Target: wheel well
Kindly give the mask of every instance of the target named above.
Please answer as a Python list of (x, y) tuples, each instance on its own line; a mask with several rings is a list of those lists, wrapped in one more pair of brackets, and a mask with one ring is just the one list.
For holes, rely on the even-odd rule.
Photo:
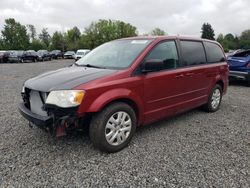
[(117, 99), (110, 102), (103, 107), (104, 108), (114, 103), (118, 102), (122, 102), (128, 104), (135, 112), (137, 119), (138, 121), (139, 113), (139, 109), (137, 105), (133, 100), (126, 98), (120, 98), (122, 99)]
[(222, 80), (220, 80), (215, 83), (219, 85), (220, 85), (222, 89), (223, 92), (224, 90), (224, 84)]

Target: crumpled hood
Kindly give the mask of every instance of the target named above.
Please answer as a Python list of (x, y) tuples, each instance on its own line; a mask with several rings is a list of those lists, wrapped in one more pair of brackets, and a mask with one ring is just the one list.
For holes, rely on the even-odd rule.
[(103, 69), (92, 68), (82, 67), (72, 66), (53, 71), (47, 72), (36, 77), (30, 79), (25, 82), (24, 86), (30, 89), (31, 89), (44, 92), (48, 92), (54, 90), (65, 90), (72, 89), (77, 86), (84, 83), (106, 76), (111, 74), (117, 72), (117, 70)]

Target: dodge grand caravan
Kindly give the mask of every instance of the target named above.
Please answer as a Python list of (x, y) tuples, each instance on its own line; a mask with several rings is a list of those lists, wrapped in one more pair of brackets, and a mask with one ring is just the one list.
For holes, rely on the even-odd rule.
[(107, 152), (116, 152), (127, 146), (135, 132), (137, 126), (146, 125), (158, 120), (172, 116), (197, 107), (203, 106), (206, 111), (214, 112), (219, 109), (222, 97), (226, 93), (228, 84), (228, 67), (222, 47), (217, 42), (199, 39), (167, 36), (169, 37), (139, 37), (122, 39), (109, 42), (98, 47), (71, 66), (57, 70), (48, 72), (28, 80), (23, 84), (22, 95), (23, 101), (19, 106), (20, 113), (31, 123), (58, 136), (65, 135), (69, 129), (84, 129), (89, 130), (90, 139), (95, 147)]

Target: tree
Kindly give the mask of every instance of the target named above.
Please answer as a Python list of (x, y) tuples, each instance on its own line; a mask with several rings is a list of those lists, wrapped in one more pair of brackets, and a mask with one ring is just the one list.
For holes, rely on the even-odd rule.
[(166, 32), (163, 30), (159, 28), (157, 28), (153, 29), (150, 33), (151, 35), (156, 36), (162, 36), (166, 35)]
[(80, 30), (76, 27), (73, 27), (73, 28), (67, 31), (66, 36), (66, 40), (68, 45), (68, 49), (70, 50), (74, 50), (75, 51), (79, 48), (78, 45), (81, 35), (81, 34)]
[(2, 35), (2, 38), (3, 48), (7, 50), (25, 50), (28, 48), (29, 44), (29, 37), (27, 33), (26, 27), (18, 22), (15, 21), (15, 19), (11, 18), (5, 20), (5, 24), (3, 30), (1, 31)]
[(66, 49), (66, 42), (63, 34), (57, 31), (53, 34), (53, 35), (51, 39), (51, 44), (52, 42), (51, 46), (52, 44), (52, 49), (57, 49), (63, 51), (67, 50)]
[(132, 26), (131, 24), (120, 21), (108, 20), (100, 20), (97, 22), (92, 22), (89, 27), (85, 28), (85, 29), (82, 41), (87, 48), (92, 49), (106, 42), (117, 39), (127, 37), (137, 36), (137, 31), (136, 27)]
[(1, 36), (0, 39), (0, 50), (3, 50), (3, 42)]
[(204, 23), (201, 29), (202, 30), (201, 33), (202, 33), (201, 38), (212, 40), (215, 40), (214, 35), (215, 37), (214, 31), (212, 27), (209, 23)]
[(28, 30), (29, 32), (29, 36), (32, 41), (35, 39), (36, 35), (36, 30), (34, 26), (35, 25), (28, 24), (30, 25), (27, 25)]
[(246, 49), (250, 49), (250, 30), (247, 30), (243, 31), (240, 37), (240, 44), (241, 48)]
[(224, 35), (223, 34), (219, 34), (217, 39), (217, 43), (218, 41), (221, 45), (223, 43), (224, 39)]
[(46, 44), (42, 42), (42, 41), (38, 39), (34, 39), (34, 41), (33, 39), (30, 45), (30, 49), (33, 50), (37, 51), (42, 49), (46, 49), (47, 48)]
[(41, 32), (41, 34), (39, 34), (39, 38), (46, 46), (46, 48), (48, 48), (50, 43), (50, 36), (47, 30), (49, 29), (47, 28), (43, 28)]

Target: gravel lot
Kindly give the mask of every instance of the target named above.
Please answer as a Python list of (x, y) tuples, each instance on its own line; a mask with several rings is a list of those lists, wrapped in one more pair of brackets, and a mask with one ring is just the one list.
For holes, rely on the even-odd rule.
[(20, 93), (23, 82), (27, 79), (43, 72), (69, 65), (73, 61), (67, 60), (59, 60), (51, 62), (16, 64), (0, 64), (0, 187), (63, 187), (88, 187), (92, 186), (115, 187), (188, 187), (250, 187), (250, 89), (242, 84), (236, 83), (230, 86), (227, 94), (224, 98), (220, 111), (210, 114), (204, 112), (197, 109), (174, 118), (158, 122), (146, 127), (138, 128), (135, 136), (128, 148), (114, 154), (105, 154), (93, 148), (87, 135), (82, 133), (73, 133), (59, 140), (53, 139), (47, 134), (37, 128), (30, 129), (26, 120), (22, 118), (17, 109), (17, 105), (21, 98)]

